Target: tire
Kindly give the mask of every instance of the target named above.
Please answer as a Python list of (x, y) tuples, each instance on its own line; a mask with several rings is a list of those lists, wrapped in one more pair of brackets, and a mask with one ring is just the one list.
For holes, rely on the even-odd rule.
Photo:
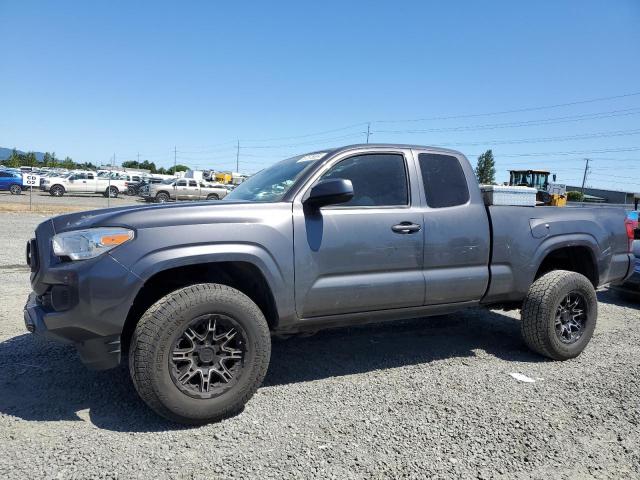
[(539, 197), (540, 195), (540, 201), (544, 203), (545, 205), (549, 205), (551, 203), (552, 199), (551, 195), (547, 192), (545, 191), (541, 191)]
[(20, 185), (16, 184), (11, 184), (9, 190), (12, 195), (20, 195), (22, 192), (22, 188)]
[(165, 203), (169, 201), (170, 199), (170, 197), (167, 193), (161, 192), (157, 194), (155, 198), (158, 203)]
[(108, 186), (103, 195), (106, 197), (117, 198), (119, 193), (119, 191), (117, 187), (113, 186), (109, 187)]
[[(524, 341), (530, 349), (542, 355), (555, 360), (565, 360), (577, 357), (589, 343), (596, 326), (598, 305), (594, 287), (586, 277), (574, 272), (559, 270), (544, 274), (532, 284), (524, 301), (521, 313), (522, 322), (521, 330)], [(568, 307), (575, 304), (575, 308)], [(578, 311), (584, 312), (578, 315)]]
[(219, 196), (216, 194), (210, 194), (207, 196), (207, 200), (219, 200)]
[[(270, 332), (264, 315), (255, 303), (240, 291), (221, 284), (196, 284), (170, 293), (151, 306), (142, 316), (132, 336), (129, 357), (129, 369), (136, 390), (145, 403), (160, 415), (173, 422), (194, 425), (217, 421), (239, 412), (261, 384), (268, 369), (271, 346)], [(215, 339), (216, 331), (225, 340), (232, 330), (224, 334), (226, 328), (235, 328), (236, 334), (220, 346), (215, 347), (217, 353), (211, 354), (213, 342), (196, 344), (204, 341), (194, 333)], [(214, 394), (204, 391), (202, 373), (193, 374), (196, 368), (208, 370)], [(234, 373), (226, 382), (216, 373), (209, 373), (215, 368)], [(232, 345), (234, 358), (225, 357), (225, 363), (220, 360), (227, 350), (227, 342), (239, 342)], [(185, 362), (186, 351), (192, 356)], [(203, 329), (198, 322), (207, 322)], [(176, 354), (182, 359), (175, 362)]]
[(64, 195), (65, 191), (64, 187), (61, 185), (56, 184), (51, 187), (49, 191), (50, 195), (56, 197), (60, 197)]

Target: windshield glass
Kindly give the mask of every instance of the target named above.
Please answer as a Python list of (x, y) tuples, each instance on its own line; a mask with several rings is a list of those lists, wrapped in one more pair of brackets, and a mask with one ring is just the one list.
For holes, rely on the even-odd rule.
[(242, 200), (256, 202), (276, 202), (281, 201), (296, 180), (309, 168), (326, 155), (325, 152), (318, 153), (306, 154), (290, 158), (279, 162), (257, 173), (246, 180), (230, 192), (225, 198), (225, 200)]

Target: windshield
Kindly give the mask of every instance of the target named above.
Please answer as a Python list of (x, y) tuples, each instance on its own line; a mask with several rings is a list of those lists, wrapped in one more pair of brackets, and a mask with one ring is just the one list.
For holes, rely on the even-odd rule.
[(277, 163), (257, 173), (246, 180), (230, 192), (225, 198), (225, 200), (242, 200), (256, 202), (276, 202), (281, 201), (294, 183), (307, 169), (323, 158), (326, 154), (325, 152), (302, 155), (290, 158)]

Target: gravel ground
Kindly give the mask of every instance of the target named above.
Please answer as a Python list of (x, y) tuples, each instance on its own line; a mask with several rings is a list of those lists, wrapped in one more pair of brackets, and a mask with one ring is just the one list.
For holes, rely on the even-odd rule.
[[(606, 291), (599, 292), (600, 320), (590, 346), (578, 359), (562, 363), (547, 361), (527, 351), (520, 337), (516, 313), (470, 310), (450, 316), (323, 332), (312, 337), (275, 341), (267, 380), (241, 414), (220, 423), (198, 428), (184, 428), (168, 424), (154, 415), (138, 400), (125, 369), (91, 373), (80, 364), (72, 347), (40, 341), (23, 330), (22, 307), (29, 290), (27, 269), (23, 266), (24, 244), (44, 216), (0, 214), (0, 278), (0, 478), (382, 478), (640, 478), (640, 362), (638, 356), (640, 321), (638, 306), (621, 300)], [(521, 383), (509, 375), (515, 372), (534, 378), (536, 383)]]
[[(31, 200), (33, 206), (43, 206), (55, 208), (57, 205), (63, 208), (74, 207), (81, 207), (88, 209), (107, 208), (108, 204), (111, 206), (121, 206), (138, 203), (139, 197), (135, 196), (120, 195), (116, 198), (107, 199), (100, 194), (67, 194), (62, 197), (53, 197), (47, 193), (34, 189), (32, 195)], [(8, 192), (0, 192), (0, 208), (4, 205), (29, 205), (30, 192), (28, 190), (19, 195), (12, 195)]]

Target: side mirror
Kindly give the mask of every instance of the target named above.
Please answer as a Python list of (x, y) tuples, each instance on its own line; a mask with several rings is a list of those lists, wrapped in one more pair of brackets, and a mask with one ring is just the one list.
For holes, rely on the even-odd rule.
[(347, 202), (353, 198), (354, 194), (352, 183), (350, 180), (338, 178), (320, 180), (311, 190), (309, 196), (304, 203), (308, 206), (318, 208), (323, 206), (343, 203)]

